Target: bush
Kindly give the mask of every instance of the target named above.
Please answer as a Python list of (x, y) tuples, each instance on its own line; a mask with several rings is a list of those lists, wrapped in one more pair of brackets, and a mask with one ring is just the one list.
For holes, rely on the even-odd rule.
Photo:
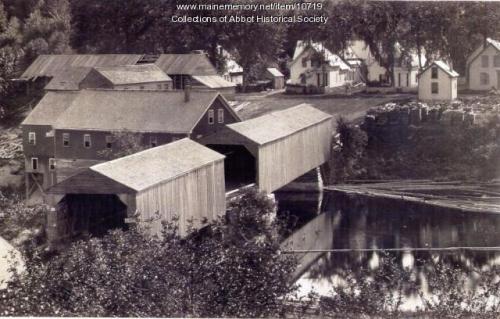
[(274, 235), (272, 224), (262, 218), (271, 214), (274, 207), (266, 197), (252, 191), (245, 194), (242, 199), (231, 206), (234, 210), (230, 221), (220, 220), (206, 229), (195, 232), (185, 238), (179, 237), (173, 224), (164, 224), (162, 238), (145, 236), (143, 230), (133, 227), (128, 231), (115, 230), (101, 238), (93, 238), (76, 242), (69, 249), (47, 259), (34, 250), (27, 250), (26, 271), (9, 283), (7, 289), (0, 293), (0, 303), (1, 315), (83, 316), (216, 317), (238, 316), (247, 317), (277, 316), (286, 311), (288, 305), (286, 296), (297, 289), (289, 283), (289, 278), (295, 269), (296, 261), (280, 254), (278, 237)]

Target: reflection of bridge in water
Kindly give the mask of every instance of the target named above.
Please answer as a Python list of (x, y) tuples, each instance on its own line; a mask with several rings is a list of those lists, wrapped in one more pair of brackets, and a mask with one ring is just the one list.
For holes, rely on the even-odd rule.
[[(480, 213), (476, 210), (469, 211), (463, 207), (446, 207), (422, 201), (410, 200), (395, 196), (384, 197), (337, 190), (332, 192), (326, 191), (322, 199), (321, 207), (318, 211), (318, 199), (309, 201), (309, 207), (303, 206), (304, 200), (298, 200), (300, 207), (299, 211), (293, 211), (294, 201), (289, 195), (284, 199), (277, 194), (280, 213), (288, 210), (302, 218), (301, 226), (284, 242), (282, 247), (285, 252), (293, 253), (300, 258), (301, 265), (296, 275), (318, 282), (329, 281), (332, 276), (361, 267), (367, 267), (377, 255), (392, 254), (401, 263), (403, 258), (430, 260), (432, 256), (436, 256), (462, 262), (466, 260), (473, 265), (488, 265), (500, 256), (500, 215), (494, 209), (487, 213), (483, 205)], [(495, 199), (490, 186), (482, 185), (490, 195), (489, 199), (481, 197), (487, 202)], [(465, 201), (463, 188), (460, 192), (454, 193), (448, 190), (446, 196), (459, 196)], [(476, 200), (478, 207), (482, 200)], [(431, 188), (425, 187), (425, 193)]]

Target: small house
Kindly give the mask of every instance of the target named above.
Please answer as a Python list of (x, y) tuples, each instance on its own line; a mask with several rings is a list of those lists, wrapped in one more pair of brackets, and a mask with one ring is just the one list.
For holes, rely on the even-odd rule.
[(350, 66), (337, 55), (333, 53), (320, 43), (298, 41), (295, 50), (293, 59), (289, 66), (290, 70), (290, 79), (287, 83), (328, 89), (342, 86), (354, 80), (354, 73)]
[(467, 77), (469, 89), (481, 91), (483, 90), (500, 89), (500, 42), (489, 38), (485, 42), (472, 53), (467, 60)]
[(418, 98), (421, 100), (437, 100), (450, 101), (456, 99), (457, 95), (457, 85), (459, 74), (453, 70), (443, 61), (434, 61), (425, 68), (422, 71), (419, 75), (418, 92)]
[(267, 68), (265, 74), (265, 78), (271, 80), (273, 90), (274, 89), (279, 90), (284, 88), (285, 86), (285, 79), (283, 74), (276, 68)]

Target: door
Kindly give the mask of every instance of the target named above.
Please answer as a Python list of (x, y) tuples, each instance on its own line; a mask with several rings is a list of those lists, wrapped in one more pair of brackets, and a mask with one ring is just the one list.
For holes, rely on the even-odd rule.
[(401, 87), (401, 73), (398, 73), (398, 87)]

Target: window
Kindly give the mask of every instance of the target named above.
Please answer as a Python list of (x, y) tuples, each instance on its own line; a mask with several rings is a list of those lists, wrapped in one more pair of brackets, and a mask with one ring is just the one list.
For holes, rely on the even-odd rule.
[(112, 147), (113, 139), (111, 135), (106, 135), (105, 138), (106, 148), (111, 149)]
[(28, 137), (28, 143), (31, 145), (35, 145), (36, 143), (36, 133), (34, 132), (29, 132)]
[(302, 58), (302, 67), (307, 67), (307, 58)]
[(438, 82), (432, 82), (431, 85), (431, 93), (433, 94), (437, 94), (439, 93), (438, 86)]
[(483, 85), (488, 85), (489, 83), (489, 74), (484, 72), (480, 73), (480, 84)]
[(167, 90), (169, 89), (169, 84), (164, 84), (164, 89)]
[(326, 88), (327, 87), (329, 86), (328, 79), (328, 73), (324, 72), (326, 73), (323, 73), (323, 84)]
[(83, 143), (85, 148), (90, 148), (91, 146), (91, 138), (90, 134), (84, 134), (83, 141), (84, 141)]
[(141, 85), (140, 88), (140, 90), (144, 90), (145, 89), (144, 85)]
[(150, 136), (150, 145), (151, 147), (155, 147), (159, 144), (157, 142), (157, 137), (155, 136)]
[(438, 68), (436, 67), (432, 67), (431, 72), (431, 78), (434, 79), (438, 79)]
[(37, 169), (38, 171), (38, 158), (31, 158), (31, 166), (32, 170), (36, 171)]
[(418, 74), (415, 74), (415, 83), (418, 83)]
[(496, 55), (494, 58), (494, 67), (500, 67), (500, 55)]
[(49, 158), (49, 170), (53, 171), (53, 169), (54, 171), (56, 167), (56, 163), (55, 158)]
[(218, 123), (224, 123), (224, 109), (218, 109)]
[(481, 66), (484, 67), (488, 67), (489, 65), (489, 60), (487, 55), (483, 55), (482, 57), (481, 55)]
[(208, 110), (208, 124), (214, 124), (214, 110)]
[(157, 89), (160, 90), (162, 89), (162, 85), (161, 84), (157, 84)]
[(63, 146), (65, 147), (69, 147), (70, 145), (70, 134), (68, 133), (63, 133), (62, 136), (63, 142)]

